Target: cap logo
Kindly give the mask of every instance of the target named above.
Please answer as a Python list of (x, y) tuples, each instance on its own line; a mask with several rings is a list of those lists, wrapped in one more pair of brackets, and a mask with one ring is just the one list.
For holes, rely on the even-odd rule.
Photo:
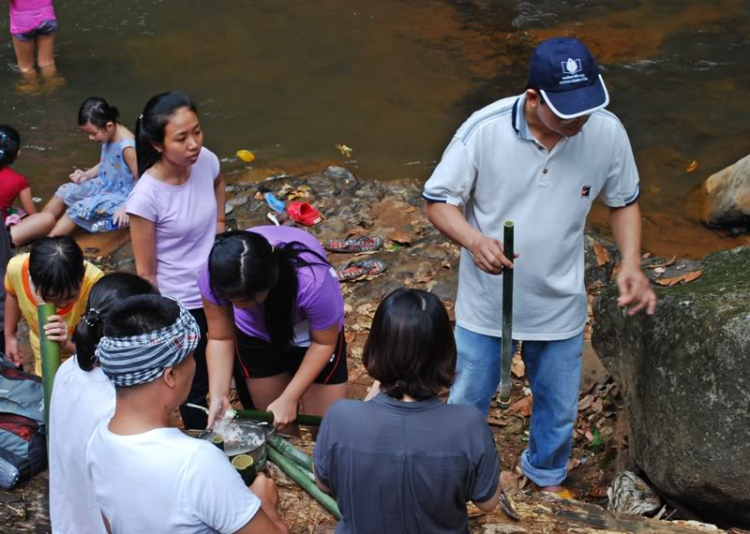
[(563, 74), (562, 78), (557, 83), (561, 85), (584, 83), (588, 84), (589, 80), (588, 76), (582, 72), (582, 66), (581, 59), (576, 59), (568, 58), (567, 61), (561, 62)]
[(561, 62), (564, 75), (565, 74), (575, 74), (581, 70), (582, 70), (581, 60), (579, 59), (575, 60), (570, 58), (565, 62)]

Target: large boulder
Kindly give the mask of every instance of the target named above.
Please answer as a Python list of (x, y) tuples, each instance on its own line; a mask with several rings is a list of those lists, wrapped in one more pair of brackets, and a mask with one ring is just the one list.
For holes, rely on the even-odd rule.
[(723, 226), (750, 226), (750, 155), (711, 176), (704, 182), (703, 187), (705, 194), (703, 209), (703, 219), (708, 225)]
[[(610, 285), (601, 295), (595, 306), (594, 348), (623, 391), (630, 422), (630, 449), (633, 460), (661, 492), (708, 520), (750, 528), (750, 246), (709, 255), (702, 264), (703, 275), (695, 281), (658, 290), (659, 305), (655, 316), (630, 316), (616, 304), (617, 289)], [(685, 269), (664, 273), (669, 276), (695, 270), (695, 264)]]

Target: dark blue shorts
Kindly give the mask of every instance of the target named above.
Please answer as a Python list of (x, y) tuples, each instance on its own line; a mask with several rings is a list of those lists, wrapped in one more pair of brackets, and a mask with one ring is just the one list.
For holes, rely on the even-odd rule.
[(32, 40), (37, 36), (45, 36), (50, 35), (56, 32), (58, 28), (58, 24), (57, 20), (45, 20), (35, 29), (25, 33), (13, 34), (13, 38), (21, 41), (28, 42)]

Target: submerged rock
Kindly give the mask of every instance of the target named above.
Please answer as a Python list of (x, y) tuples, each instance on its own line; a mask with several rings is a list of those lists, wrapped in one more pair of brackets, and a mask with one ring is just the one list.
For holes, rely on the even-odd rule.
[(703, 214), (704, 221), (709, 225), (724, 226), (743, 226), (750, 229), (750, 155), (732, 165), (713, 175), (704, 182), (703, 187), (706, 196), (704, 201)]
[(595, 304), (594, 349), (612, 374), (623, 392), (630, 422), (630, 450), (633, 459), (659, 491), (702, 517), (718, 522), (750, 527), (750, 375), (750, 246), (706, 256), (702, 266), (702, 277), (692, 282), (658, 290), (659, 304), (655, 316), (630, 316), (616, 304), (617, 288), (610, 284)]

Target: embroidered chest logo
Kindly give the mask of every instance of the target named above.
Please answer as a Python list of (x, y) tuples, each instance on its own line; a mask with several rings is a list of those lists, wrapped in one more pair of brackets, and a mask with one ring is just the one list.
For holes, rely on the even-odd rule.
[(581, 198), (589, 198), (590, 194), (591, 186), (587, 185), (584, 185), (581, 190)]

